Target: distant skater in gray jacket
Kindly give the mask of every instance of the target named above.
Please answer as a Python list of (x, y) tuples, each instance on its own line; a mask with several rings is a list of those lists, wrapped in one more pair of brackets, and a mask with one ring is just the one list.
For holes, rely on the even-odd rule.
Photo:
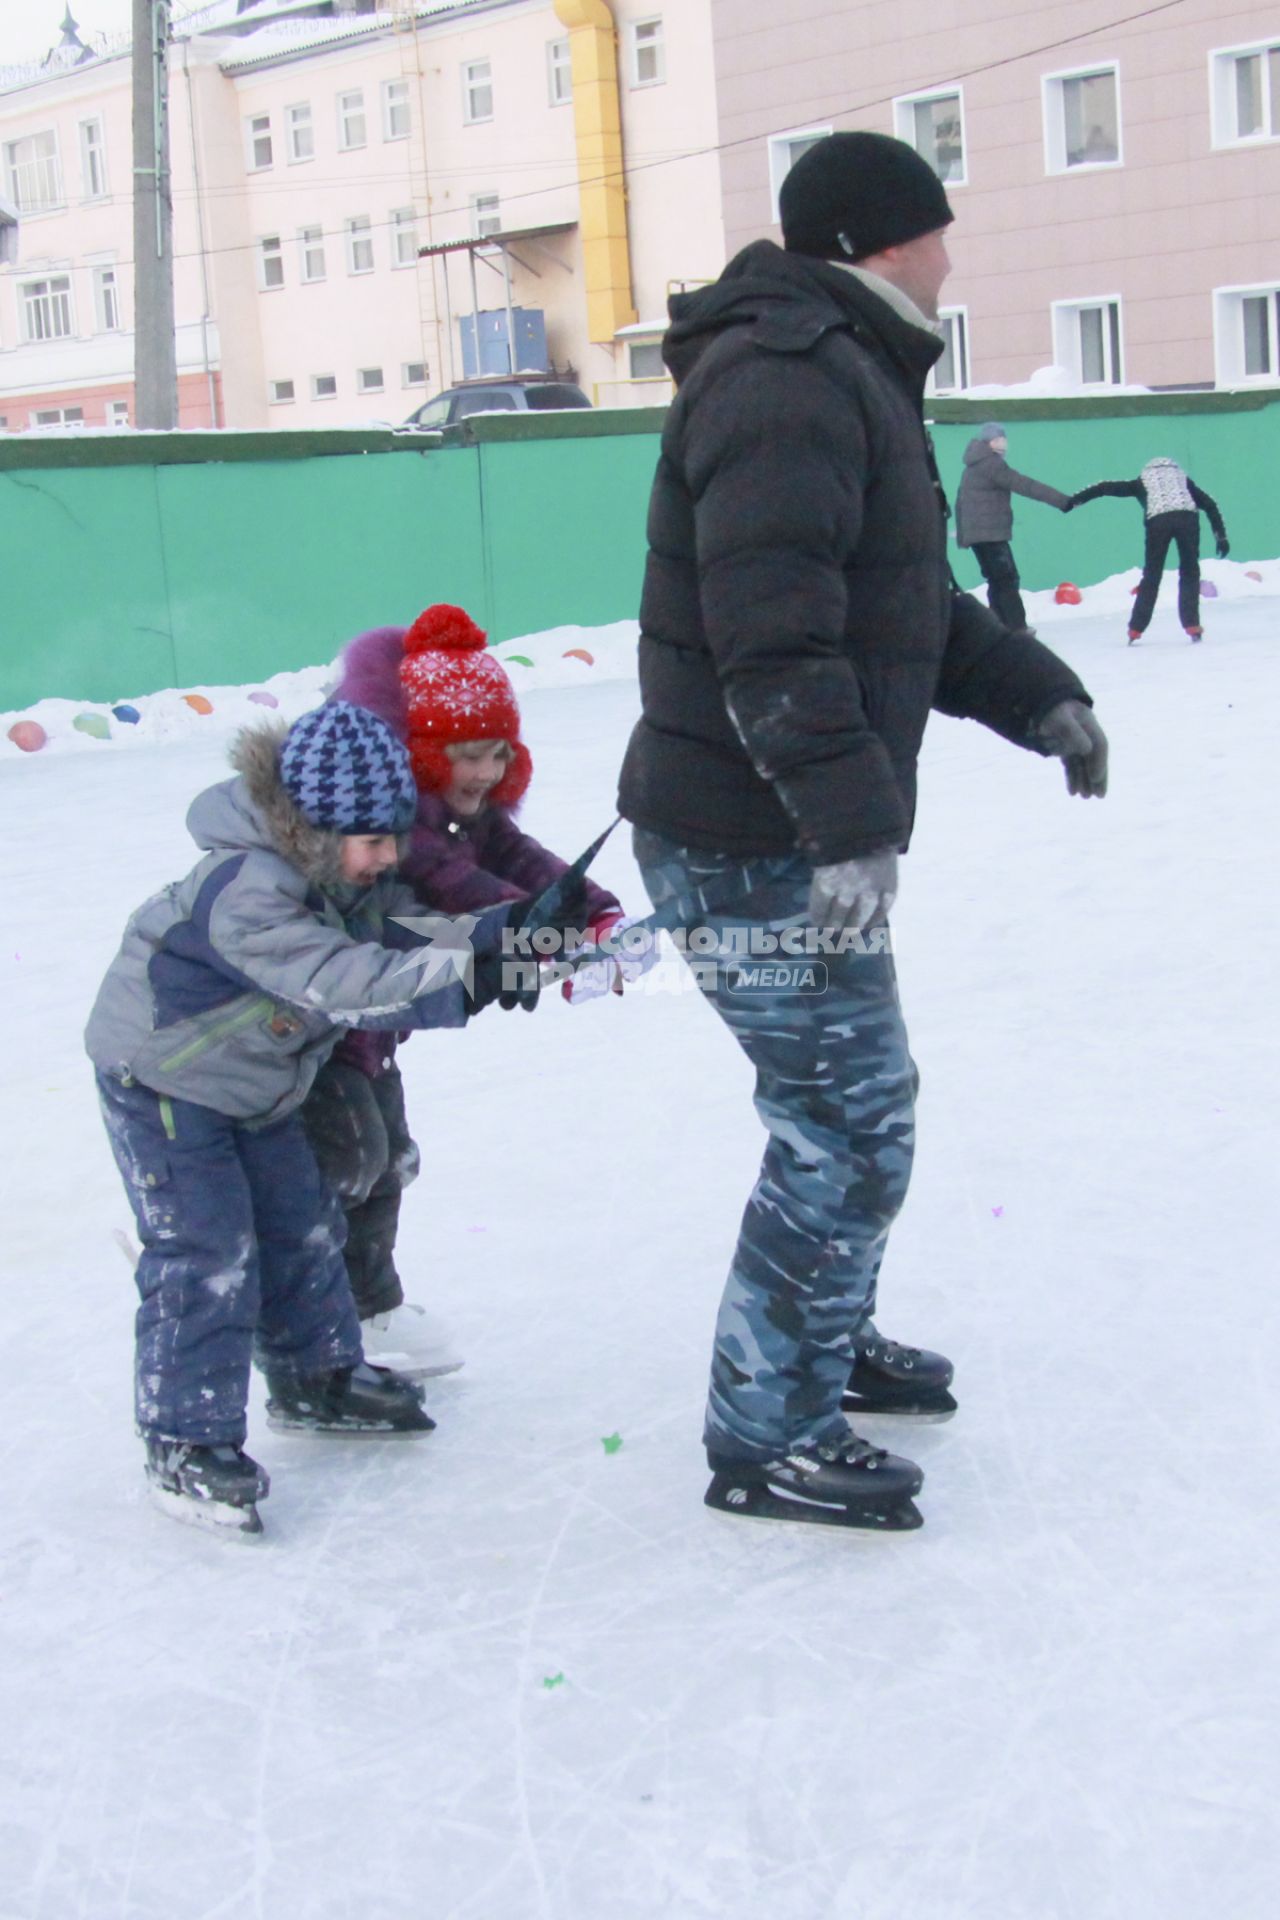
[(1005, 458), (1008, 442), (1004, 425), (993, 422), (983, 425), (964, 451), (964, 470), (956, 500), (956, 544), (972, 549), (985, 579), (989, 606), (1007, 629), (1022, 630), (1028, 625), (1020, 592), (1020, 579), (1011, 547), (1013, 525), (1012, 494), (1016, 493), (1068, 511), (1070, 496), (1011, 469)]

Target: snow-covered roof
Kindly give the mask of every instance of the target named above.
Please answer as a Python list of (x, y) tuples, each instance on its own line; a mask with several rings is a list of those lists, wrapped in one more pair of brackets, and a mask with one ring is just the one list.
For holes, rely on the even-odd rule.
[[(377, 35), (390, 29), (394, 23), (389, 9), (369, 14), (350, 14), (327, 17), (288, 17), (290, 7), (276, 6), (273, 19), (242, 38), (240, 46), (219, 63), (224, 73), (243, 71), (329, 45)], [(494, 5), (494, 0), (420, 0), (411, 10), (415, 18), (422, 19), (449, 13), (465, 13)], [(200, 26), (198, 32), (217, 33), (217, 26)], [(234, 6), (236, 0), (217, 0), (220, 6)], [(309, 0), (294, 0), (299, 9)]]

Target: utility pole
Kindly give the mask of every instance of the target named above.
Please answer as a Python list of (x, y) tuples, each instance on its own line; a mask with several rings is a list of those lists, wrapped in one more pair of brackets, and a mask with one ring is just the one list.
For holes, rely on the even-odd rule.
[(170, 37), (169, 0), (133, 0), (132, 84), (133, 88), (135, 416), (138, 427), (165, 430), (177, 425), (177, 384), (172, 249), (172, 204), (168, 127), (168, 49)]

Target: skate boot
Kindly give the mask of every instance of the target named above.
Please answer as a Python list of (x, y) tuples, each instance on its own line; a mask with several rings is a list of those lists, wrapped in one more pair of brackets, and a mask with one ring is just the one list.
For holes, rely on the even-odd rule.
[(270, 1483), (267, 1473), (238, 1447), (228, 1444), (211, 1445), (195, 1444), (152, 1434), (146, 1437), (146, 1474), (153, 1503), (172, 1518), (213, 1531), (257, 1535), (264, 1529), (255, 1503), (267, 1495)]
[(957, 1404), (949, 1389), (955, 1372), (952, 1363), (940, 1354), (902, 1345), (877, 1335), (858, 1344), (858, 1356), (841, 1400), (842, 1412), (857, 1414), (899, 1414), (937, 1421), (947, 1420), (957, 1409)]
[(436, 1423), (424, 1411), (422, 1389), (400, 1373), (362, 1361), (358, 1365), (315, 1375), (268, 1373), (267, 1423), (273, 1430), (344, 1434), (384, 1434), (432, 1431)]
[(393, 1308), (361, 1319), (360, 1330), (366, 1360), (376, 1365), (391, 1368), (409, 1379), (421, 1379), (446, 1374), (460, 1369), (463, 1363), (442, 1323), (416, 1303), (406, 1301)]
[(719, 1511), (749, 1518), (781, 1520), (886, 1532), (912, 1530), (924, 1524), (913, 1498), (923, 1485), (923, 1472), (915, 1463), (876, 1448), (852, 1432), (847, 1439), (830, 1446), (799, 1449), (766, 1463), (739, 1460), (707, 1452), (713, 1475), (704, 1504)]
[(1200, 642), (1203, 636), (1203, 628), (1199, 626), (1188, 626), (1184, 629), (1192, 643), (1196, 643)]
[(1141, 638), (1141, 630), (1131, 628), (1128, 630), (1127, 645), (1132, 645)]

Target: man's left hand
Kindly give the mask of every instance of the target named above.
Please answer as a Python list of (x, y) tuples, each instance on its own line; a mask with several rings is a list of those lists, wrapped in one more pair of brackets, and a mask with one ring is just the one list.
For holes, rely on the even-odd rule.
[(1108, 769), (1108, 743), (1105, 735), (1089, 707), (1077, 700), (1068, 699), (1053, 707), (1040, 723), (1037, 732), (1038, 741), (1063, 762), (1068, 793), (1084, 797), (1103, 797), (1107, 791)]

